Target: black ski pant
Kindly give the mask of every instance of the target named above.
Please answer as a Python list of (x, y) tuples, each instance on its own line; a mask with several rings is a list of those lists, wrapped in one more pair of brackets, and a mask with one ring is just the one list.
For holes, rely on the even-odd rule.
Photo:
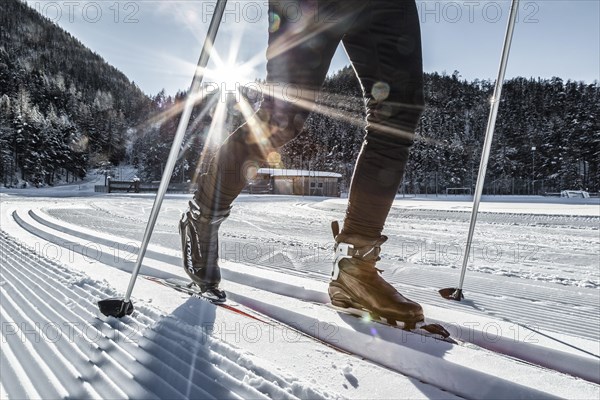
[(208, 172), (198, 177), (197, 201), (211, 210), (220, 211), (229, 208), (246, 184), (256, 167), (267, 162), (269, 155), (298, 135), (313, 108), (337, 47), (342, 42), (363, 89), (367, 110), (366, 135), (353, 175), (343, 232), (370, 237), (379, 237), (403, 176), (418, 121), (424, 107), (422, 58), (419, 20), (415, 1), (408, 0), (271, 0), (269, 5), (270, 19), (266, 87), (260, 108), (245, 124), (227, 138), (211, 161)]

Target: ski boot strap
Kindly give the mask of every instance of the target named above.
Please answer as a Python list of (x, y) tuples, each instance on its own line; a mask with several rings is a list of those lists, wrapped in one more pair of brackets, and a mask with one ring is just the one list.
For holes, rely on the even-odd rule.
[(373, 263), (380, 260), (381, 245), (388, 239), (385, 235), (377, 239), (371, 239), (362, 237), (355, 235), (340, 234), (339, 229), (339, 223), (335, 220), (332, 224), (332, 229), (336, 243), (335, 248), (335, 255), (333, 263), (333, 268), (332, 279), (335, 280), (339, 277), (339, 264), (342, 259), (357, 258), (364, 261)]
[(337, 243), (335, 247), (335, 257), (333, 263), (332, 280), (337, 280), (339, 276), (340, 271), (339, 264), (342, 259), (348, 259), (353, 257), (351, 254), (352, 250), (354, 250), (352, 244), (342, 243)]

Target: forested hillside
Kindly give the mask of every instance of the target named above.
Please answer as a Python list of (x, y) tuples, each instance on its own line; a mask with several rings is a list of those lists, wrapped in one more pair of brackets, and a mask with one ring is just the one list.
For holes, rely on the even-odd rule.
[(130, 134), (151, 109), (151, 102), (138, 87), (119, 71), (105, 62), (102, 58), (85, 47), (76, 39), (18, 0), (1, 0), (0, 6), (0, 177), (5, 186), (14, 185), (18, 179), (38, 184), (51, 184), (59, 178), (83, 177), (89, 165), (117, 163), (124, 158)]
[[(511, 194), (525, 194), (557, 191), (566, 188), (599, 191), (600, 131), (600, 88), (597, 83), (587, 84), (554, 78), (549, 80), (516, 78), (505, 83), (497, 122), (487, 178), (486, 193)], [(411, 159), (406, 174), (404, 191), (411, 193), (429, 193), (444, 192), (446, 188), (474, 187), (477, 175), (489, 109), (489, 100), (493, 91), (493, 82), (485, 81), (468, 82), (460, 79), (456, 71), (452, 76), (437, 73), (425, 75), (425, 94), (427, 106), (418, 129), (418, 139), (411, 154)], [(284, 158), (290, 166), (338, 171), (349, 177), (364, 134), (363, 127), (346, 122), (355, 115), (364, 115), (360, 88), (351, 68), (346, 68), (327, 80), (321, 102), (326, 105), (309, 119), (306, 131), (297, 141), (285, 147)], [(324, 110), (339, 109), (334, 115)]]
[[(126, 161), (139, 167), (143, 179), (155, 180), (160, 178), (178, 122), (177, 108), (185, 98), (185, 91), (172, 97), (163, 92), (149, 98), (124, 75), (67, 33), (18, 0), (0, 0), (0, 178), (5, 186), (13, 186), (20, 180), (49, 185), (58, 179), (84, 176), (88, 168)], [(585, 189), (596, 192), (600, 189), (600, 88), (598, 83), (566, 82), (559, 78), (545, 79), (515, 78), (505, 83), (488, 172), (485, 193), (524, 194), (555, 192), (565, 189)], [(418, 139), (414, 147), (402, 190), (407, 193), (443, 193), (449, 188), (473, 189), (475, 183), (494, 82), (484, 81), (467, 82), (456, 72), (451, 75), (434, 73), (425, 75), (426, 109), (418, 129)], [(343, 174), (342, 190), (346, 190), (364, 135), (364, 105), (359, 84), (349, 66), (327, 79), (319, 106), (309, 119), (302, 135), (281, 150), (281, 167), (336, 171)], [(221, 101), (215, 96), (196, 107), (183, 153), (176, 166), (173, 179), (181, 182), (191, 180), (200, 168), (199, 155), (210, 130), (217, 141), (244, 120), (234, 101)], [(211, 127), (213, 116), (225, 113), (224, 122)]]

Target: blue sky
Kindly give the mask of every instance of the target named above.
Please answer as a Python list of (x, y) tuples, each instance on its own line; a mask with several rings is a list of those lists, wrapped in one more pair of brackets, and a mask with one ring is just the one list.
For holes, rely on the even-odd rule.
[[(93, 1), (73, 0), (68, 1), (26, 0), (30, 5), (71, 33), (88, 47), (122, 71), (148, 94), (155, 94), (163, 88), (170, 94), (189, 86), (209, 22), (215, 0), (135, 1), (97, 0)], [(600, 79), (600, 0), (522, 0), (506, 77), (520, 76), (549, 78), (553, 76), (589, 82)], [(422, 28), (425, 72), (444, 71), (451, 75), (456, 69), (464, 79), (490, 79), (496, 77), (510, 2), (506, 0), (417, 1)], [(216, 49), (220, 57), (247, 66), (245, 73), (249, 78), (264, 77), (265, 52), (267, 43), (267, 0), (230, 0), (227, 13), (217, 40)], [(340, 48), (333, 61), (330, 72), (334, 72), (349, 63), (344, 53)]]

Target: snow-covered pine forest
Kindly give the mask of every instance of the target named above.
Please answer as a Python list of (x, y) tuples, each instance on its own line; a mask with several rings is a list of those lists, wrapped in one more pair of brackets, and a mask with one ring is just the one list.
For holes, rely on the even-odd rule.
[[(565, 188), (586, 188), (592, 191), (599, 190), (598, 172), (600, 149), (600, 90), (598, 83), (588, 84), (554, 78), (549, 80), (516, 78), (505, 82), (488, 173), (486, 193), (503, 194), (528, 194), (558, 191)], [(455, 71), (452, 75), (434, 73), (425, 75), (425, 91), (427, 106), (418, 129), (418, 140), (414, 147), (405, 178), (406, 193), (434, 193), (448, 187), (474, 187), (489, 110), (488, 100), (493, 92), (493, 82), (487, 81), (468, 82), (460, 79), (459, 71)], [(349, 178), (353, 162), (361, 144), (364, 129), (347, 124), (340, 118), (315, 113), (309, 121), (305, 135), (286, 148), (287, 162), (298, 168), (299, 155), (303, 155), (304, 168), (310, 163), (314, 169), (334, 170)], [(341, 108), (340, 112), (355, 115), (362, 112), (361, 90), (349, 66), (328, 79), (322, 101), (329, 107)], [(340, 95), (350, 93), (356, 98), (351, 102), (339, 102)]]
[[(18, 0), (4, 0), (0, 4), (0, 178), (6, 187), (21, 181), (51, 185), (57, 181), (83, 177), (89, 168), (124, 162), (140, 167), (143, 179), (158, 180), (177, 125), (178, 114), (166, 119), (152, 118), (173, 107), (185, 97), (184, 91), (172, 96), (163, 92), (149, 97), (126, 77), (70, 35)], [(515, 78), (505, 83), (488, 174), (486, 194), (538, 194), (566, 189), (585, 189), (596, 193), (600, 188), (600, 88), (598, 83), (573, 82), (556, 77), (551, 79)], [(441, 193), (447, 188), (474, 187), (493, 86), (488, 80), (464, 81), (456, 70), (453, 74), (433, 73), (425, 75), (427, 107), (418, 130), (419, 138), (414, 147), (402, 190), (408, 193)], [(329, 77), (324, 86), (321, 105), (310, 118), (302, 135), (282, 150), (281, 167), (333, 171), (343, 173), (347, 185), (365, 128), (347, 121), (364, 114), (360, 87), (349, 67)], [(190, 132), (184, 154), (175, 170), (174, 178), (181, 182), (191, 178), (211, 121), (209, 112)], [(231, 102), (229, 126), (241, 122), (241, 117)]]
[(105, 62), (101, 57), (85, 47), (75, 38), (18, 0), (3, 0), (0, 4), (0, 177), (6, 187), (22, 181), (39, 184), (52, 184), (56, 181), (84, 177), (89, 166), (105, 163), (117, 164), (125, 158), (127, 142), (131, 130), (145, 120), (153, 112), (149, 98), (122, 73)]

